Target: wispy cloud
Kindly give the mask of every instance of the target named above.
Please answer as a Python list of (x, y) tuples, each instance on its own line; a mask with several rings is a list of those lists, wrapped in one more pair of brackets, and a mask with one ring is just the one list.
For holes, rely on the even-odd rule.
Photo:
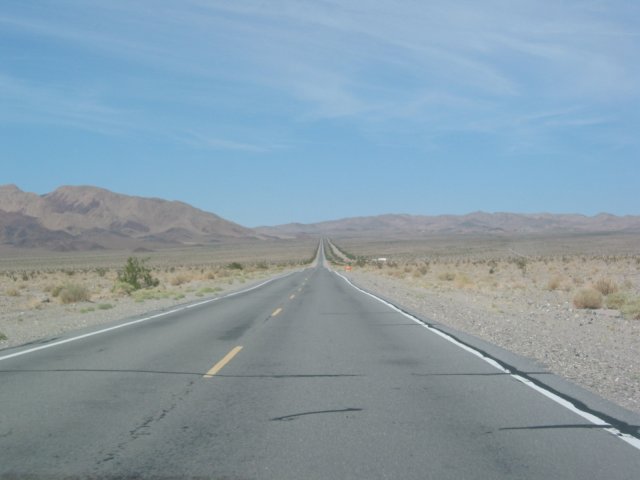
[(18, 122), (23, 123), (35, 123), (65, 125), (80, 129), (106, 134), (117, 134), (132, 128), (135, 124), (131, 117), (131, 112), (123, 109), (116, 108), (101, 99), (99, 93), (88, 89), (79, 91), (66, 87), (30, 82), (0, 73), (0, 101), (4, 107), (0, 111), (0, 120), (6, 123)]
[[(45, 117), (108, 129), (126, 117), (113, 97), (144, 99), (150, 110), (141, 109), (140, 120), (149, 130), (166, 128), (157, 124), (157, 109), (199, 105), (219, 112), (231, 122), (238, 121), (236, 111), (268, 112), (269, 119), (285, 124), (340, 119), (351, 120), (357, 128), (396, 128), (398, 120), (416, 128), (427, 127), (432, 135), (440, 131), (482, 131), (496, 135), (502, 128), (543, 111), (581, 107), (575, 117), (527, 123), (529, 129), (572, 128), (625, 120), (611, 113), (620, 104), (640, 101), (640, 64), (631, 60), (640, 57), (638, 8), (620, 2), (484, 1), (435, 2), (336, 0), (254, 2), (186, 0), (182, 2), (158, 1), (151, 3), (114, 0), (97, 4), (69, 0), (45, 12), (29, 9), (0, 13), (0, 22), (8, 31), (60, 41), (75, 51), (94, 52), (128, 73), (124, 89), (122, 79), (107, 78), (102, 84), (111, 95), (77, 95), (77, 79), (58, 86), (9, 83), (19, 101), (10, 102), (14, 115), (43, 112)], [(191, 139), (204, 146), (258, 153), (266, 148), (225, 139), (243, 136), (232, 134)], [(149, 89), (134, 80), (151, 75), (158, 79)], [(102, 20), (88, 29), (82, 19), (90, 17)], [(183, 130), (194, 129), (184, 118)]]
[(261, 146), (249, 143), (236, 141), (218, 137), (194, 131), (186, 131), (181, 134), (174, 134), (174, 137), (185, 143), (201, 148), (220, 150), (231, 150), (254, 153), (263, 153), (272, 150), (274, 147)]

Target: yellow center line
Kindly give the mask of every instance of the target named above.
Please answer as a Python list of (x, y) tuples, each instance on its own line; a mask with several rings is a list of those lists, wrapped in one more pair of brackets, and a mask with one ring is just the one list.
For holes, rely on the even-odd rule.
[(295, 298), (295, 294), (293, 294), (288, 298), (291, 300), (293, 300)]
[(210, 369), (202, 378), (211, 378), (215, 375), (228, 363), (242, 350), (243, 346), (236, 346), (223, 358)]
[(277, 308), (271, 315), (271, 317), (274, 317), (281, 313), (283, 309), (281, 308)]

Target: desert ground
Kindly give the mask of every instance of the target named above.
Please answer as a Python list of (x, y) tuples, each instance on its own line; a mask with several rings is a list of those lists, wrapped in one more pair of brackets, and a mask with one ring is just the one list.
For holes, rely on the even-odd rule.
[[(32, 342), (68, 331), (139, 315), (195, 300), (216, 296), (232, 290), (237, 290), (269, 277), (308, 266), (315, 256), (318, 240), (269, 242), (242, 242), (204, 247), (178, 248), (144, 252), (115, 252), (111, 251), (62, 253), (28, 250), (0, 250), (0, 349)], [(129, 257), (140, 259), (158, 285), (132, 291), (119, 279)]]
[[(386, 240), (359, 238), (338, 238), (331, 241), (335, 267), (361, 287), (390, 299), (435, 323), (445, 324), (537, 361), (552, 371), (631, 410), (640, 411), (640, 235), (609, 234), (605, 235), (581, 235), (502, 237), (498, 236), (465, 236)], [(350, 270), (346, 271), (347, 257)]]

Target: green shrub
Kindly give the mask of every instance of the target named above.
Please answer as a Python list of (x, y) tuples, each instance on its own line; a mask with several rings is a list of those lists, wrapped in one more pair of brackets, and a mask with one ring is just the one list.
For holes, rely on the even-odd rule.
[(628, 295), (622, 292), (617, 292), (611, 294), (607, 296), (606, 301), (607, 308), (617, 310), (621, 310), (623, 306), (627, 303), (628, 299)]
[(105, 303), (103, 304), (99, 304), (98, 307), (99, 310), (106, 310), (114, 308), (115, 307), (111, 304)]
[(4, 341), (8, 339), (8, 337), (2, 332), (0, 332), (0, 341)]
[(136, 257), (129, 257), (123, 270), (118, 273), (118, 281), (130, 285), (134, 291), (143, 288), (155, 287), (159, 284), (159, 280), (153, 277), (149, 268), (145, 264), (145, 259), (140, 259)]
[(236, 270), (241, 270), (244, 268), (242, 264), (238, 262), (233, 262), (227, 265), (228, 270), (229, 269)]
[(621, 311), (624, 316), (628, 318), (631, 318), (636, 320), (640, 320), (640, 296), (630, 300), (622, 307)]

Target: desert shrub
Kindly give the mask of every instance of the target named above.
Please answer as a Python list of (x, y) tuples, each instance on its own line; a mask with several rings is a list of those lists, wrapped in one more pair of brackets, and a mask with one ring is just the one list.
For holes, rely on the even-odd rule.
[(90, 294), (88, 289), (82, 285), (78, 284), (67, 284), (62, 287), (59, 293), (59, 297), (61, 302), (65, 304), (75, 303), (83, 301), (88, 301), (90, 298)]
[(455, 273), (449, 272), (443, 272), (438, 275), (438, 279), (444, 281), (452, 281), (454, 280), (456, 276)]
[(621, 310), (623, 306), (628, 302), (628, 296), (624, 293), (620, 292), (616, 292), (611, 294), (607, 296), (606, 301), (607, 308), (618, 310)]
[(550, 291), (554, 291), (560, 289), (562, 284), (562, 277), (558, 276), (553, 276), (548, 282), (546, 288)]
[(157, 286), (159, 284), (159, 280), (153, 277), (149, 268), (145, 264), (145, 260), (134, 257), (129, 257), (123, 270), (118, 273), (118, 282), (124, 283), (130, 285), (134, 291), (135, 290)]
[(59, 296), (60, 294), (60, 293), (64, 287), (64, 285), (56, 285), (51, 288), (51, 295), (55, 298)]
[(183, 274), (177, 274), (172, 278), (170, 282), (172, 286), (179, 286), (186, 283), (190, 282), (190, 278), (187, 276)]
[(97, 267), (95, 270), (95, 271), (100, 277), (104, 277), (108, 271), (108, 269), (103, 267)]
[(573, 303), (576, 308), (581, 309), (598, 309), (602, 307), (603, 303), (603, 297), (601, 293), (593, 288), (580, 289), (573, 298)]
[(521, 270), (523, 275), (526, 274), (527, 266), (527, 259), (523, 257), (517, 257), (514, 261), (515, 265)]
[(242, 270), (244, 267), (241, 263), (237, 262), (233, 262), (227, 265), (228, 270), (229, 269), (234, 270)]
[(473, 281), (465, 274), (461, 274), (456, 276), (455, 281), (456, 287), (461, 288), (465, 288), (469, 287), (473, 285)]
[(106, 310), (114, 308), (115, 307), (111, 304), (107, 303), (102, 303), (104, 304), (99, 304), (98, 307), (99, 310)]
[(599, 291), (603, 295), (609, 295), (616, 292), (618, 289), (617, 284), (612, 280), (608, 278), (601, 278), (594, 283), (594, 288)]
[(0, 331), (0, 341), (4, 341), (8, 339), (8, 338), (4, 333)]
[(629, 300), (626, 304), (622, 306), (621, 311), (624, 316), (628, 318), (631, 318), (636, 320), (640, 320), (640, 297), (638, 297)]
[(20, 291), (16, 288), (11, 288), (6, 291), (7, 296), (16, 297), (20, 296)]

